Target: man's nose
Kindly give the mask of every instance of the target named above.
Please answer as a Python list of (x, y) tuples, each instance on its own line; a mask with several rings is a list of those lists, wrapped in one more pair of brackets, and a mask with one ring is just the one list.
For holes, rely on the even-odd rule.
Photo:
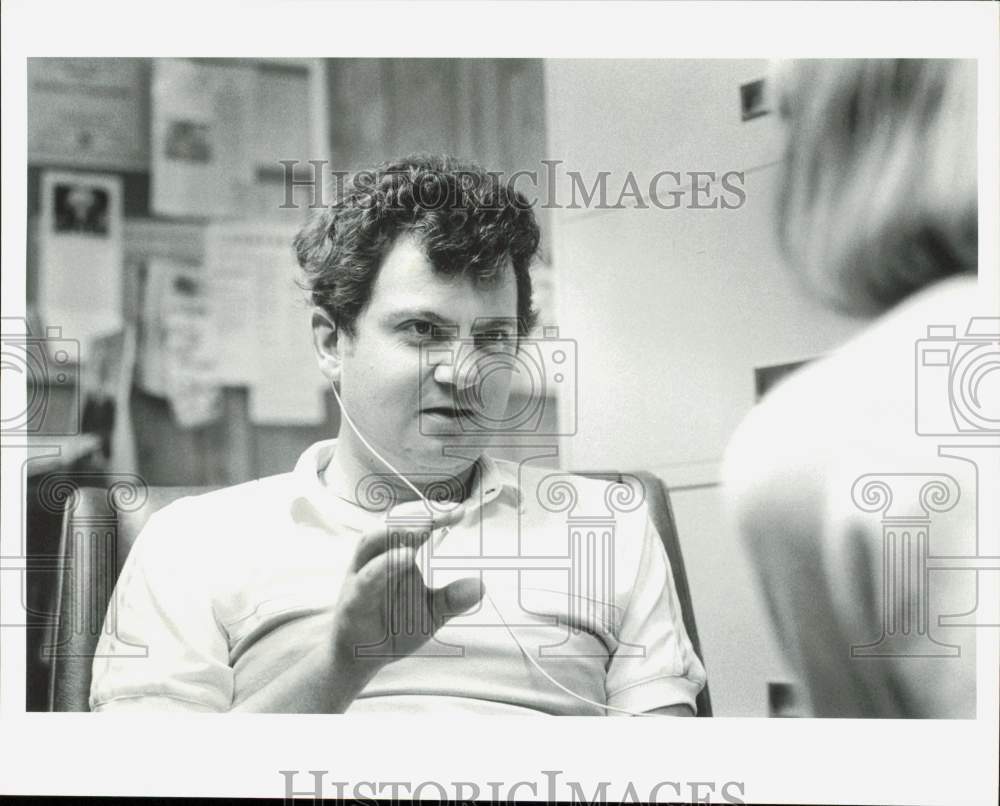
[(458, 339), (449, 343), (436, 345), (428, 350), (428, 362), (434, 366), (433, 375), (434, 379), (438, 384), (453, 386), (459, 389), (466, 389), (474, 386), (477, 381), (478, 371), (472, 345)]

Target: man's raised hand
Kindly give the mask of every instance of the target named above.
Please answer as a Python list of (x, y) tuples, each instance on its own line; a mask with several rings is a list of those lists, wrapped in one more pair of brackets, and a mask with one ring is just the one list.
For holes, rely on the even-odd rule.
[(357, 546), (338, 601), (334, 625), (334, 649), (342, 663), (348, 663), (367, 676), (393, 661), (416, 653), (448, 619), (476, 605), (484, 595), (479, 577), (462, 578), (438, 589), (429, 589), (416, 563), (417, 552), (434, 530), (457, 523), (465, 513), (462, 504), (448, 512), (428, 514), (424, 502), (414, 501), (395, 507), (389, 512), (384, 528), (364, 534)]

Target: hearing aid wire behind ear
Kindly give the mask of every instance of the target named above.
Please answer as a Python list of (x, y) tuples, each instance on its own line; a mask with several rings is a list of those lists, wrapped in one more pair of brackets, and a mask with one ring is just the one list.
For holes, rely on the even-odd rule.
[[(589, 699), (572, 691), (549, 674), (523, 645), (521, 641), (504, 618), (499, 608), (490, 595), (484, 584), (482, 588), (485, 597), (493, 608), (501, 622), (524, 656), (545, 678), (565, 693), (585, 703), (608, 710), (633, 716), (651, 716), (649, 714), (616, 707)], [(330, 382), (343, 418), (368, 450), (408, 487), (412, 490), (427, 507), (431, 509), (430, 503), (417, 487), (413, 484), (372, 446), (362, 434), (349, 415), (337, 390), (335, 384)]]

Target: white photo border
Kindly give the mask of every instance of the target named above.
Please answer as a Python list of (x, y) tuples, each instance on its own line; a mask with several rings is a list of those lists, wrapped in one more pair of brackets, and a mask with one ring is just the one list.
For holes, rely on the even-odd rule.
[[(600, 780), (614, 781), (613, 795), (631, 781), (642, 797), (659, 781), (740, 781), (746, 802), (795, 803), (997, 803), (999, 630), (982, 630), (977, 651), (979, 678), (977, 720), (637, 720), (585, 718), (523, 722), (493, 717), (488, 720), (304, 716), (130, 716), (24, 713), (24, 630), (0, 629), (0, 794), (182, 795), (283, 797), (283, 770), (300, 770), (297, 789), (310, 785), (305, 770), (328, 770), (328, 781), (479, 781), (485, 794), (488, 781), (546, 781), (544, 770), (561, 770), (560, 781), (577, 780), (589, 794)], [(998, 82), (997, 5), (990, 3), (519, 3), (315, 3), (307, 0), (197, 3), (181, 0), (155, 8), (141, 3), (21, 2), (3, 3), (3, 103), (2, 316), (24, 316), (26, 219), (25, 61), (28, 56), (495, 56), (585, 58), (965, 57), (979, 59), (980, 277), (984, 300), (998, 300)], [(4, 444), (2, 533), (20, 535), (23, 515), (18, 504), (24, 448)], [(0, 568), (0, 623), (12, 623), (21, 604), (16, 563), (6, 560)], [(983, 523), (984, 551), (1000, 555), (1000, 524)], [(9, 384), (3, 387), (4, 409), (23, 408), (23, 390)], [(998, 597), (996, 574), (985, 574), (989, 596)], [(486, 25), (489, 39), (469, 33)]]

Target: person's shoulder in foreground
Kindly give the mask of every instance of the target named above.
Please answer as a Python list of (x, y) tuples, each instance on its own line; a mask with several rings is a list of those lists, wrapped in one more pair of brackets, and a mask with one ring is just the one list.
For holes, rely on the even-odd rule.
[[(793, 374), (765, 397), (742, 422), (727, 448), (723, 477), (729, 510), (756, 563), (770, 611), (796, 666), (807, 679), (816, 715), (971, 717), (975, 708), (975, 630), (933, 628), (940, 641), (959, 647), (959, 657), (852, 657), (852, 648), (878, 641), (885, 628), (883, 606), (885, 562), (883, 555), (882, 512), (865, 511), (865, 481), (882, 479), (892, 490), (892, 514), (928, 515), (920, 499), (922, 484), (905, 484), (907, 478), (960, 473), (963, 468), (937, 454), (938, 440), (921, 436), (916, 429), (917, 405), (925, 395), (948, 396), (948, 389), (921, 387), (917, 345), (932, 325), (953, 325), (960, 332), (981, 308), (975, 277), (961, 277), (941, 283), (915, 295), (844, 346)], [(975, 495), (964, 495), (934, 525), (930, 548), (935, 554), (974, 554)], [(975, 574), (934, 573), (928, 578), (930, 619), (975, 607)], [(962, 479), (962, 491), (975, 489), (974, 475)], [(949, 664), (950, 674), (940, 675), (942, 661)]]

